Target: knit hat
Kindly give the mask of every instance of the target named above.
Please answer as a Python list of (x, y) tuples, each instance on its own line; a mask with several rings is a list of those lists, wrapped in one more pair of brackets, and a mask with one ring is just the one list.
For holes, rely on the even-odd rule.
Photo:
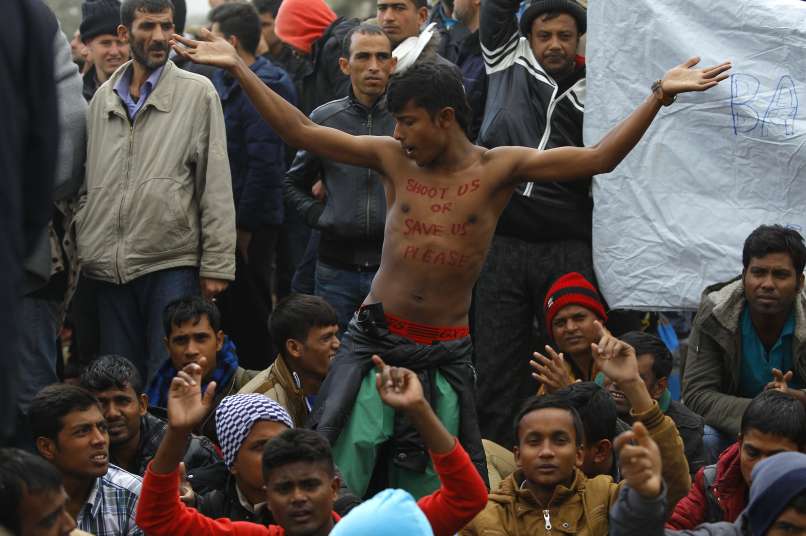
[(753, 536), (763, 536), (792, 499), (806, 490), (806, 455), (798, 452), (784, 452), (772, 456), (758, 463), (753, 469), (751, 478), (752, 482), (747, 509), (745, 510)]
[(553, 283), (546, 296), (544, 303), (547, 330), (550, 334), (555, 315), (564, 307), (572, 304), (584, 307), (594, 312), (604, 323), (608, 319), (600, 295), (595, 287), (579, 273), (572, 272), (562, 276)]
[(377, 493), (374, 497), (354, 508), (334, 526), (329, 536), (375, 536), (379, 534), (386, 536), (433, 536), (433, 530), (428, 520), (413, 498), (408, 492), (397, 489), (387, 489)]
[(117, 28), (121, 21), (120, 11), (121, 7), (119, 0), (86, 0), (81, 4), (82, 14), (82, 20), (79, 28), (81, 39), (85, 44), (95, 37), (106, 34), (117, 35)]
[(306, 54), (310, 53), (313, 43), (322, 36), (327, 28), (338, 18), (334, 11), (322, 0), (284, 0), (275, 19), (275, 33), (281, 40)]
[(289, 428), (293, 428), (292, 420), (286, 409), (273, 400), (262, 394), (253, 393), (251, 394), (238, 394), (225, 397), (217, 407), (215, 417), (216, 433), (219, 441), (226, 466), (231, 467), (243, 442), (250, 432), (254, 424), (259, 421), (267, 421), (283, 423)]
[(520, 22), (520, 31), (523, 36), (529, 36), (534, 19), (543, 13), (552, 12), (561, 12), (566, 13), (573, 17), (576, 21), (579, 34), (581, 35), (586, 33), (586, 9), (573, 0), (534, 0), (526, 9), (523, 13)]

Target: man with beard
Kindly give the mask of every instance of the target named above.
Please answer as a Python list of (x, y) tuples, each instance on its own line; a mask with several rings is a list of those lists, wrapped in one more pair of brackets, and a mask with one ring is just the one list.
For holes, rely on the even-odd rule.
[(100, 354), (119, 354), (134, 361), (146, 382), (168, 355), (163, 342), (162, 313), (169, 301), (201, 292), (210, 299), (225, 289), (235, 275), (235, 216), (223, 114), (218, 94), (208, 79), (179, 69), (170, 61), (168, 40), (174, 30), (172, 3), (168, 0), (127, 0), (122, 4), (119, 36), (130, 43), (133, 60), (121, 67), (96, 94), (88, 113), (88, 142), (85, 191), (81, 196), (76, 221), (79, 254), (85, 276), (97, 281), (97, 300), (100, 319)]
[(141, 487), (141, 479), (109, 463), (109, 433), (97, 399), (85, 389), (73, 385), (55, 384), (41, 390), (32, 402), (29, 415), (32, 432), (38, 453), (59, 470), (64, 480), (64, 488), (68, 496), (66, 507), (67, 513), (76, 520), (78, 528), (98, 536), (142, 536), (143, 532), (135, 523), (135, 510)]

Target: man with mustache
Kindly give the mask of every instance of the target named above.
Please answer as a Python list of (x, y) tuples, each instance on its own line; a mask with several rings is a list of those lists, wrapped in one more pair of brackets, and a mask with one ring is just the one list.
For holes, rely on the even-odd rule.
[(714, 463), (721, 452), (737, 439), (742, 415), (754, 397), (764, 390), (773, 388), (788, 392), (803, 401), (806, 397), (802, 389), (806, 386), (806, 295), (803, 291), (806, 260), (806, 246), (799, 231), (778, 225), (762, 225), (754, 230), (745, 241), (742, 258), (743, 270), (740, 277), (706, 288), (689, 339), (689, 348), (683, 372), (682, 393), (686, 405), (705, 419), (704, 443), (707, 463)]
[[(532, 336), (536, 318), (542, 347), (550, 337), (552, 327), (543, 322), (540, 307), (552, 282), (565, 273), (578, 272), (595, 284), (591, 252), (592, 204), (590, 193), (591, 176), (580, 175), (570, 182), (524, 182), (519, 185), (500, 218), (489, 253), (475, 290), (474, 342), (479, 376), (478, 405), (483, 437), (499, 442), (505, 441), (510, 435), (509, 425), (519, 402), (531, 394), (534, 389), (527, 376)], [(488, 80), (486, 105), (477, 144), (490, 148), (511, 145), (520, 145), (541, 150), (567, 146), (581, 147), (586, 77), (584, 59), (576, 56), (579, 40), (586, 32), (586, 10), (573, 0), (532, 0), (517, 23), (520, 0), (488, 0), (481, 3), (479, 31)]]
[(85, 276), (96, 281), (100, 325), (100, 354), (119, 354), (132, 360), (147, 383), (168, 354), (163, 342), (162, 313), (169, 301), (200, 292), (209, 299), (223, 291), (235, 276), (235, 214), (223, 114), (218, 95), (209, 79), (179, 69), (169, 58), (168, 40), (174, 31), (173, 4), (168, 0), (125, 0), (122, 5), (118, 36), (130, 45), (133, 60), (124, 65), (98, 90), (89, 108), (87, 121), (88, 141), (85, 184), (76, 218), (78, 253)]

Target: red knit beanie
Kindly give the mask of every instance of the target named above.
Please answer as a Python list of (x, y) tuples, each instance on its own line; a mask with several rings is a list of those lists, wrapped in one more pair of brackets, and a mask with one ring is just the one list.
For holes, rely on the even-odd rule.
[(323, 0), (283, 0), (275, 19), (275, 33), (281, 40), (306, 54), (310, 53), (313, 43), (322, 36), (326, 29), (336, 20), (337, 16)]
[(568, 305), (578, 305), (593, 311), (603, 322), (607, 322), (607, 316), (601, 299), (595, 287), (579, 273), (572, 272), (562, 276), (553, 283), (546, 296), (544, 303), (547, 331), (552, 334), (553, 320), (558, 311)]

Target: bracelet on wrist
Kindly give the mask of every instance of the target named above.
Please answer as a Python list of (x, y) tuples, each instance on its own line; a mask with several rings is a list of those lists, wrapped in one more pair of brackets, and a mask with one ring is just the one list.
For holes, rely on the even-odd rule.
[(663, 106), (668, 106), (676, 101), (676, 95), (667, 95), (663, 90), (662, 84), (662, 80), (660, 79), (652, 83), (651, 89), (653, 94)]

